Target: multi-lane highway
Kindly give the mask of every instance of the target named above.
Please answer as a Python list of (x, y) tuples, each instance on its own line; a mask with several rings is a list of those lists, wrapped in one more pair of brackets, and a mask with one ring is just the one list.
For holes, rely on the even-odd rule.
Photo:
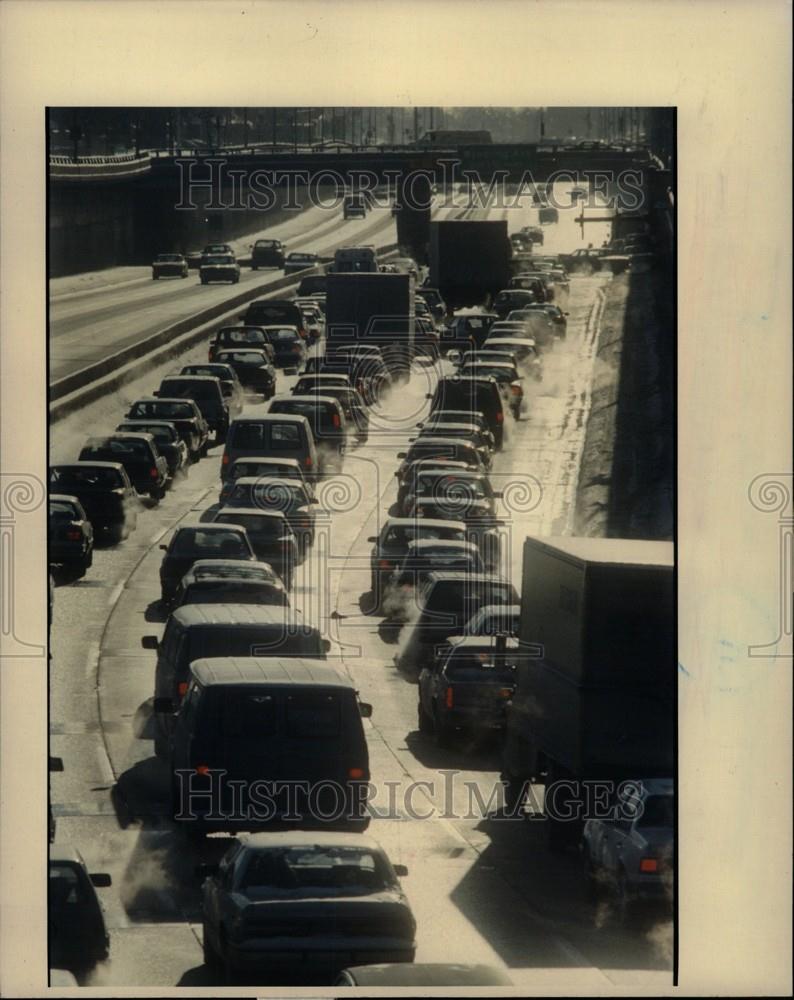
[[(366, 727), (376, 798), (370, 832), (409, 874), (401, 880), (417, 919), (417, 961), (463, 961), (505, 966), (515, 984), (533, 992), (663, 988), (670, 980), (671, 927), (666, 920), (633, 928), (622, 925), (607, 905), (588, 902), (577, 855), (548, 853), (542, 819), (499, 819), (499, 747), (443, 749), (417, 731), (417, 690), (393, 666), (400, 635), (381, 618), (363, 613), (369, 584), (369, 536), (376, 534), (395, 498), (397, 458), (428, 406), (426, 396), (449, 362), (434, 367), (415, 365), (409, 384), (372, 409), (369, 443), (347, 454), (342, 473), (319, 486), (318, 541), (294, 578), (291, 602), (333, 642), (329, 656), (343, 667), (374, 711)], [(55, 589), (50, 688), (51, 752), (63, 758), (64, 770), (50, 778), (58, 840), (78, 845), (91, 869), (111, 872), (113, 887), (100, 891), (111, 936), (110, 960), (97, 968), (91, 984), (134, 986), (213, 985), (202, 959), (198, 861), (216, 857), (223, 844), (211, 837), (200, 850), (187, 845), (168, 819), (168, 775), (153, 755), (150, 720), (155, 655), (141, 647), (141, 636), (162, 633), (165, 616), (158, 603), (160, 543), (176, 525), (193, 523), (217, 497), (221, 448), (215, 446), (156, 507), (141, 507), (136, 532), (116, 547), (97, 550), (86, 578)], [(599, 321), (607, 275), (571, 275), (567, 340), (546, 355), (544, 381), (527, 384), (528, 406), (524, 419), (508, 424), (505, 449), (496, 456), (491, 477), (494, 487), (507, 492), (499, 513), (506, 526), (502, 568), (521, 590), (517, 554), (525, 534), (570, 534), (588, 410)], [(51, 305), (52, 378), (58, 377), (233, 292), (225, 287), (201, 287), (196, 278), (155, 283), (126, 274), (125, 282), (75, 294), (59, 290)], [(52, 460), (74, 459), (87, 434), (113, 430), (131, 401), (155, 388), (163, 374), (191, 361), (207, 359), (203, 343), (172, 364), (148, 371), (121, 389), (60, 421), (51, 428)], [(366, 219), (347, 222), (314, 208), (266, 233), (289, 242), (289, 248), (324, 253), (345, 242), (395, 243), (394, 224), (387, 209), (375, 209)], [(590, 223), (584, 238), (572, 212), (560, 212), (560, 223), (545, 227), (545, 253), (565, 252), (608, 239), (609, 223)], [(516, 208), (479, 210), (478, 217), (506, 218), (511, 232), (538, 220), (529, 202)], [(245, 270), (241, 282), (267, 284), (269, 275)], [(266, 410), (266, 403), (248, 401), (246, 415)], [(280, 389), (287, 389), (295, 377), (279, 375)], [(458, 210), (440, 206), (441, 219)]]

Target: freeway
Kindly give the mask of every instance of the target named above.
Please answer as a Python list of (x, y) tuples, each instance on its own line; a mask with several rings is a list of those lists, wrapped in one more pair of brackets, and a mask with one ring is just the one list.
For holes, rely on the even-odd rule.
[[(379, 618), (362, 613), (369, 587), (369, 543), (394, 499), (397, 457), (427, 406), (426, 395), (448, 362), (434, 368), (415, 365), (409, 385), (373, 409), (370, 442), (348, 454), (342, 474), (326, 481), (320, 492), (320, 538), (296, 575), (291, 601), (333, 641), (330, 656), (342, 664), (375, 712), (366, 725), (372, 774), (379, 796), (370, 830), (395, 863), (407, 865), (409, 873), (402, 881), (417, 919), (417, 961), (477, 961), (505, 967), (524, 993), (665, 989), (670, 983), (671, 926), (665, 922), (634, 930), (620, 925), (607, 906), (587, 902), (577, 857), (547, 852), (542, 820), (502, 820), (492, 795), (498, 779), (499, 754), (494, 744), (467, 751), (440, 747), (416, 730), (416, 689), (394, 669), (392, 658), (400, 637)], [(111, 956), (89, 982), (98, 986), (213, 986), (202, 960), (197, 861), (214, 858), (224, 843), (213, 837), (199, 850), (187, 846), (167, 817), (167, 775), (153, 755), (149, 724), (155, 656), (140, 647), (143, 634), (161, 634), (165, 618), (158, 604), (160, 544), (177, 524), (192, 523), (217, 496), (220, 447), (215, 447), (157, 507), (142, 507), (136, 531), (120, 546), (98, 550), (86, 578), (55, 590), (50, 683), (51, 753), (63, 757), (64, 771), (51, 777), (58, 840), (78, 845), (92, 869), (111, 872), (114, 886), (101, 892), (111, 934)], [(529, 387), (526, 418), (509, 424), (505, 449), (495, 458), (492, 483), (508, 493), (499, 514), (507, 523), (502, 566), (520, 589), (516, 556), (524, 534), (570, 533), (604, 288), (609, 276), (571, 276), (568, 339), (547, 356), (544, 382)], [(150, 372), (52, 426), (52, 459), (72, 459), (87, 433), (113, 429), (130, 401), (154, 388), (173, 363)], [(559, 224), (547, 227), (545, 249), (569, 251), (583, 245), (579, 226), (563, 212)], [(517, 209), (481, 209), (478, 217), (508, 217), (511, 232), (537, 220), (535, 210), (524, 204)], [(151, 287), (94, 293), (87, 300), (141, 294), (140, 305), (148, 309), (151, 295), (179, 296), (178, 283), (174, 293)], [(608, 235), (607, 223), (593, 223), (586, 240), (597, 245)], [(206, 359), (205, 344), (189, 351), (179, 363)], [(266, 405), (251, 399), (245, 412), (260, 413)], [(281, 391), (287, 389), (295, 377), (279, 375)], [(307, 239), (306, 249), (323, 249)], [(386, 789), (394, 796), (387, 810)]]

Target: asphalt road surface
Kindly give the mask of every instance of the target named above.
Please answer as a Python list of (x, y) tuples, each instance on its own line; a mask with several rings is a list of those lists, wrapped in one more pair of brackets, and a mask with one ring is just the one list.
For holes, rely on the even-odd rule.
[[(586, 992), (636, 988), (662, 990), (670, 983), (672, 926), (666, 921), (632, 928), (622, 926), (607, 905), (587, 902), (578, 856), (548, 853), (543, 819), (501, 820), (492, 796), (499, 778), (498, 746), (443, 749), (417, 731), (417, 690), (392, 665), (399, 638), (380, 618), (363, 614), (369, 583), (369, 536), (376, 533), (395, 496), (397, 457), (427, 406), (426, 396), (446, 362), (437, 369), (415, 366), (409, 385), (373, 411), (370, 443), (347, 454), (342, 474), (321, 486), (317, 542), (295, 578), (291, 601), (333, 641), (329, 656), (339, 660), (374, 711), (366, 725), (372, 775), (379, 792), (370, 832), (409, 874), (402, 881), (418, 922), (416, 961), (481, 962), (505, 967), (516, 985), (530, 991)], [(202, 961), (199, 881), (194, 864), (217, 855), (224, 843), (213, 836), (198, 852), (187, 845), (166, 816), (168, 789), (165, 767), (154, 758), (148, 725), (156, 655), (141, 648), (142, 635), (163, 633), (164, 616), (158, 604), (160, 543), (177, 524), (194, 522), (217, 497), (221, 448), (216, 446), (157, 507), (142, 506), (136, 531), (121, 545), (97, 550), (86, 578), (55, 590), (50, 687), (51, 753), (62, 757), (66, 769), (50, 778), (58, 841), (77, 845), (92, 870), (110, 871), (114, 885), (100, 891), (111, 935), (111, 958), (96, 970), (90, 985), (136, 986), (213, 986)], [(602, 290), (608, 276), (571, 276), (568, 340), (547, 355), (544, 382), (527, 384), (527, 412), (522, 420), (509, 423), (506, 447), (495, 459), (492, 481), (497, 490), (514, 483), (499, 515), (507, 522), (503, 567), (521, 589), (517, 557), (524, 534), (569, 533), (586, 422)], [(188, 282), (164, 282), (80, 295), (53, 312), (55, 345), (70, 346), (58, 363), (77, 363), (80, 345), (105, 325), (104, 315), (131, 321), (153, 327), (223, 288), (182, 288)], [(72, 459), (86, 435), (114, 428), (129, 401), (155, 387), (172, 362), (55, 425), (50, 433), (53, 459)], [(545, 252), (568, 251), (607, 238), (608, 224), (592, 223), (584, 243), (572, 213), (560, 213), (560, 223), (546, 228)], [(289, 249), (321, 250), (365, 235), (370, 218), (312, 242), (308, 234)], [(508, 218), (511, 232), (537, 219), (528, 206), (477, 214)], [(188, 352), (183, 361), (206, 359), (205, 344)], [(246, 413), (262, 411), (267, 405), (251, 400)], [(245, 273), (243, 281), (263, 280), (260, 274)], [(295, 379), (280, 375), (280, 391)], [(394, 224), (384, 212), (383, 230)]]

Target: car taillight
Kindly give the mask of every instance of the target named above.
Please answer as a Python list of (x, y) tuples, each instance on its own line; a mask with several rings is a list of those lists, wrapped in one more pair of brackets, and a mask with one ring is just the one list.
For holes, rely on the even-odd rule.
[(386, 569), (391, 568), (392, 564), (389, 560), (381, 559), (379, 562), (379, 567), (382, 569)]
[(305, 460), (305, 464), (304, 462), (306, 468), (311, 468), (313, 463), (312, 460), (311, 456), (306, 456)]
[(340, 427), (340, 420), (338, 414), (334, 413), (332, 416), (332, 421), (333, 427), (338, 428)]
[(71, 540), (76, 541), (81, 539), (81, 535), (80, 531), (76, 530), (69, 530), (66, 535), (67, 539)]
[(184, 697), (187, 691), (188, 687), (188, 682), (180, 682), (178, 685), (178, 693), (180, 697)]
[(513, 395), (521, 395), (522, 391), (521, 387), (517, 385), (511, 385), (510, 390)]
[(195, 766), (195, 772), (200, 775), (206, 775), (210, 772), (210, 767), (205, 764), (200, 764)]
[(294, 344), (292, 348), (292, 353), (293, 353), (297, 354), (301, 352), (301, 348), (300, 344)]
[(498, 423), (502, 423), (504, 419), (504, 417), (503, 413), (501, 410), (496, 413), (496, 422)]
[(640, 862), (640, 872), (645, 873), (656, 873), (658, 869), (658, 860), (654, 858), (642, 858)]
[(445, 699), (445, 704), (448, 709), (453, 707), (454, 694), (453, 696), (453, 688), (450, 686), (446, 688)]
[(230, 459), (228, 453), (224, 453), (222, 459), (222, 465), (225, 466), (229, 464)]
[(352, 767), (348, 769), (348, 777), (351, 779), (363, 779), (365, 775), (365, 769), (358, 767)]
[(513, 689), (508, 687), (500, 688), (497, 693), (497, 697), (505, 699), (511, 698), (513, 694)]
[(154, 479), (158, 478), (159, 472), (156, 466), (150, 468), (150, 477)]

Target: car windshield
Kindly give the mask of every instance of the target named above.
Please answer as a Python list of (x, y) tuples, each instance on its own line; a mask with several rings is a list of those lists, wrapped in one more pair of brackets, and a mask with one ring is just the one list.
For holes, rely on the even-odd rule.
[(479, 613), (472, 621), (472, 626), (469, 630), (472, 634), (489, 635), (494, 635), (502, 633), (509, 633), (513, 634), (517, 633), (519, 616), (518, 612), (505, 610), (504, 614), (491, 612), (485, 614)]
[(222, 512), (215, 517), (214, 523), (219, 524), (224, 523), (238, 525), (246, 529), (249, 534), (262, 538), (280, 539), (287, 533), (287, 527), (284, 521), (280, 518), (263, 516), (259, 514), (240, 514), (235, 511), (233, 514), (227, 514)]
[(195, 565), (193, 569), (193, 575), (196, 581), (215, 578), (231, 578), (262, 582), (273, 582), (276, 578), (276, 574), (263, 566), (245, 562), (236, 562), (230, 565), (222, 563), (202, 566)]
[(226, 328), (220, 330), (217, 336), (217, 343), (240, 344), (259, 344), (267, 342), (267, 338), (263, 330), (255, 328)]
[(482, 604), (513, 604), (515, 600), (511, 585), (494, 581), (478, 581), (470, 579), (444, 580), (435, 585), (429, 594), (426, 604), (427, 609), (442, 611), (470, 607), (472, 612), (464, 619), (464, 623)]
[(193, 556), (197, 554), (209, 557), (222, 555), (227, 558), (248, 558), (251, 554), (244, 537), (237, 531), (216, 530), (210, 531), (197, 527), (180, 530), (175, 538), (171, 551), (174, 556)]
[(180, 255), (174, 254), (162, 254), (158, 256), (157, 260), (161, 262), (180, 262), (182, 259)]
[(282, 478), (294, 478), (300, 480), (302, 476), (300, 469), (290, 465), (250, 462), (238, 460), (231, 466), (230, 477), (234, 479), (245, 477), (253, 477), (266, 476)]
[(166, 380), (161, 383), (160, 391), (163, 395), (195, 399), (216, 398), (218, 394), (218, 383), (195, 380), (186, 381), (180, 380)]
[(133, 432), (137, 430), (143, 433), (151, 434), (159, 444), (165, 443), (166, 444), (173, 442), (176, 438), (176, 431), (169, 428), (156, 425), (143, 425), (139, 426), (120, 427), (121, 431), (126, 431)]
[(148, 459), (151, 455), (150, 449), (146, 441), (115, 439), (85, 445), (82, 454), (97, 456), (101, 454), (114, 455), (113, 461), (128, 458)]
[(166, 419), (184, 419), (194, 417), (194, 410), (188, 404), (173, 402), (145, 401), (134, 404), (130, 412), (130, 417), (160, 417)]
[(247, 350), (245, 351), (240, 351), (222, 352), (217, 356), (225, 362), (233, 364), (259, 366), (267, 364), (267, 359), (264, 352)]
[(205, 258), (204, 264), (211, 266), (229, 265), (233, 263), (233, 259), (231, 256), (223, 255), (211, 255)]
[(264, 478), (254, 484), (250, 483), (240, 483), (235, 485), (229, 497), (229, 506), (240, 506), (272, 507), (278, 509), (290, 507), (294, 502), (306, 502), (305, 491), (301, 484), (297, 482), (293, 485), (285, 483), (271, 482)]
[(313, 255), (310, 254), (292, 253), (286, 258), (292, 262), (310, 262), (315, 259)]
[(292, 848), (270, 848), (253, 854), (242, 877), (241, 888), (251, 894), (326, 895), (363, 895), (383, 891), (393, 886), (395, 881), (382, 857), (366, 848), (318, 845)]
[(87, 488), (114, 489), (123, 486), (123, 478), (118, 470), (101, 468), (51, 470), (50, 477), (50, 485), (57, 488), (63, 492), (69, 492)]
[(270, 583), (260, 582), (246, 584), (234, 581), (220, 580), (204, 580), (190, 585), (186, 588), (181, 604), (232, 603), (266, 605), (287, 606), (288, 600), (284, 590)]
[(270, 331), (271, 339), (279, 341), (295, 341), (299, 336), (295, 330), (287, 328)]
[(69, 521), (73, 520), (82, 519), (73, 505), (67, 502), (50, 500), (49, 505), (49, 516), (55, 520)]
[(255, 244), (256, 247), (262, 249), (271, 249), (281, 246), (278, 242), (274, 240), (257, 240)]
[(487, 495), (483, 481), (475, 477), (457, 477), (448, 475), (440, 476), (424, 474), (418, 477), (415, 488), (416, 496), (433, 496), (442, 499), (449, 498), (450, 502), (460, 503), (468, 499), (485, 499)]
[(463, 370), (463, 374), (475, 374), (479, 376), (491, 376), (498, 380), (514, 380), (518, 377), (515, 369), (505, 367), (499, 364), (476, 363), (464, 366)]
[(447, 662), (445, 670), (448, 676), (453, 679), (477, 682), (497, 682), (512, 681), (514, 677), (514, 667), (509, 653), (499, 655), (490, 650), (474, 651), (466, 651), (453, 654)]
[(640, 827), (672, 827), (674, 820), (673, 799), (672, 795), (650, 795), (643, 803), (643, 811), (636, 825)]
[(292, 401), (284, 401), (277, 404), (273, 405), (270, 412), (278, 412), (291, 413), (306, 416), (310, 423), (318, 423), (321, 427), (331, 426), (333, 422), (332, 416), (327, 407), (323, 405), (315, 404), (310, 402)]
[(66, 863), (50, 862), (48, 884), (48, 898), (51, 911), (58, 911), (70, 906), (78, 906), (86, 902), (89, 898), (87, 889), (75, 865)]
[(435, 525), (416, 524), (395, 526), (389, 529), (384, 539), (384, 546), (406, 548), (410, 541), (421, 539), (441, 539), (462, 541), (466, 540), (464, 531), (458, 529)]

